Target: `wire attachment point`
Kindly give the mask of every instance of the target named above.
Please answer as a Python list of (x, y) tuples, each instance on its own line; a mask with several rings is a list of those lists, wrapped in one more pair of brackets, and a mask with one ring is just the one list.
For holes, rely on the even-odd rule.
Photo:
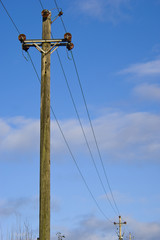
[(52, 22), (51, 20), (51, 25), (56, 19), (57, 21), (57, 18), (62, 16), (63, 14), (62, 9), (61, 12), (60, 10), (58, 14), (53, 20)]
[(72, 43), (68, 43), (67, 46), (66, 46), (69, 51), (73, 49), (74, 48), (74, 44)]
[(71, 42), (72, 38), (72, 37), (71, 33), (68, 33), (68, 32), (64, 34), (64, 39), (69, 42)]
[(24, 51), (22, 48), (22, 54), (26, 61), (28, 62), (29, 59), (25, 56), (23, 51)]
[(26, 40), (26, 35), (25, 34), (21, 34), (18, 36), (18, 40), (22, 43)]
[(62, 16), (63, 14), (62, 10), (61, 10), (58, 15), (58, 16)]
[(66, 48), (67, 57), (71, 62), (73, 60), (72, 56), (70, 57), (67, 49)]

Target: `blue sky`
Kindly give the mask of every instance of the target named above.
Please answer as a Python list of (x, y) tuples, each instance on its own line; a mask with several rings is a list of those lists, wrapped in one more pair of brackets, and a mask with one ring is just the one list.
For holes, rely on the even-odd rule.
[[(160, 0), (74, 0), (67, 1), (57, 0), (58, 5), (64, 12), (63, 18), (67, 31), (72, 32), (74, 47), (73, 52), (92, 122), (108, 177), (116, 203), (123, 219), (127, 221), (127, 225), (123, 230), (126, 240), (130, 231), (139, 240), (158, 240), (160, 232), (160, 194), (159, 190), (160, 150), (160, 116), (159, 112), (160, 94), (160, 41), (159, 22)], [(0, 228), (4, 235), (11, 231), (16, 231), (17, 225), (28, 222), (37, 238), (38, 234), (39, 157), (39, 127), (40, 105), (40, 85), (30, 61), (26, 61), (22, 54), (21, 45), (18, 40), (18, 33), (0, 3), (1, 53), (0, 63), (1, 69), (0, 110)], [(51, 227), (52, 237), (56, 238), (56, 232), (62, 232), (69, 239), (87, 239), (112, 240), (117, 239), (116, 228), (112, 223), (106, 220), (98, 209), (86, 188), (82, 179), (69, 153), (53, 116), (51, 115)], [(86, 181), (103, 212), (112, 221), (118, 221), (118, 217), (109, 204), (107, 200), (98, 178), (82, 134), (56, 53), (53, 53), (51, 59), (51, 104), (67, 140)], [(41, 38), (42, 30), (41, 13), (42, 9), (38, 0), (25, 2), (19, 0), (13, 1), (5, 0), (3, 2), (18, 28), (20, 32), (25, 34), (28, 39)], [(89, 143), (99, 172), (108, 194), (109, 199), (112, 200), (97, 152), (78, 83), (73, 61), (68, 59), (66, 49), (61, 47), (59, 52), (68, 81)], [(63, 38), (64, 30), (60, 18), (52, 24), (52, 33), (55, 38)], [(29, 51), (40, 77), (41, 56), (38, 51), (32, 47)], [(52, 11), (52, 16), (56, 16), (57, 11), (53, 0), (42, 1), (44, 7)]]

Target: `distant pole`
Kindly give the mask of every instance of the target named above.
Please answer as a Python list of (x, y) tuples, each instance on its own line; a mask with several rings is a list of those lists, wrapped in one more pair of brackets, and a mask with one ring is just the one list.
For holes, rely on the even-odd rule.
[[(40, 240), (50, 240), (50, 52), (46, 54), (42, 52), (41, 59), (41, 109), (40, 132), (40, 202), (39, 223), (39, 236)], [(43, 22), (42, 23), (42, 40), (51, 39), (51, 13), (47, 10), (43, 10), (42, 13)], [(45, 41), (42, 45), (42, 50), (46, 51), (50, 48), (51, 44)]]
[(131, 233), (129, 233), (129, 240), (133, 240), (134, 238), (134, 236), (131, 236)]
[(115, 226), (117, 223), (119, 226), (119, 240), (122, 240), (123, 239), (122, 234), (121, 228), (122, 224), (126, 224), (126, 222), (121, 222), (121, 216), (119, 216), (119, 222), (118, 223), (114, 222)]

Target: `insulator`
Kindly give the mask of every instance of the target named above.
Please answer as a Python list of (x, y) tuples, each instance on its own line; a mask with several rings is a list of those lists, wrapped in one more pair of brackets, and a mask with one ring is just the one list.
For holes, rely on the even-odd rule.
[(24, 42), (26, 39), (26, 35), (24, 34), (20, 34), (18, 37), (18, 38), (20, 42)]
[(29, 48), (29, 47), (24, 44), (22, 44), (22, 49), (27, 52)]
[(43, 18), (47, 18), (50, 14), (50, 11), (45, 9), (44, 9), (41, 14), (42, 14)]
[(63, 14), (63, 12), (61, 10), (58, 15), (58, 16), (62, 16)]
[(65, 33), (64, 35), (64, 39), (69, 42), (71, 42), (72, 38), (72, 37), (71, 33)]
[(67, 43), (67, 48), (69, 51), (73, 49), (74, 48), (74, 44), (73, 43), (69, 43), (68, 45)]

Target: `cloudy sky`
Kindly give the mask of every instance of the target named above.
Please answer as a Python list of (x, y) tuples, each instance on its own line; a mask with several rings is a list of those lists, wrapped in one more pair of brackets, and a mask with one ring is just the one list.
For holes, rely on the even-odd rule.
[[(67, 30), (72, 33), (74, 46), (73, 53), (78, 72), (78, 78), (71, 53), (67, 53), (65, 48), (61, 47), (58, 51), (63, 67), (63, 71), (57, 53), (53, 53), (51, 59), (51, 105), (56, 117), (51, 112), (51, 228), (52, 238), (57, 239), (56, 233), (61, 232), (68, 239), (117, 240), (117, 229), (112, 222), (118, 221), (119, 213), (127, 224), (123, 229), (124, 239), (128, 239), (130, 231), (137, 240), (158, 240), (160, 233), (160, 193), (159, 188), (160, 174), (160, 116), (159, 112), (160, 94), (160, 41), (159, 22), (160, 0), (57, 0), (57, 4), (64, 11), (63, 20)], [(5, 236), (11, 232), (16, 232), (18, 226), (27, 222), (32, 229), (36, 239), (38, 235), (39, 197), (39, 146), (40, 84), (31, 62), (26, 53), (22, 51), (18, 38), (19, 32), (25, 34), (28, 39), (40, 39), (42, 33), (41, 4), (45, 8), (51, 10), (53, 19), (57, 15), (57, 11), (54, 0), (29, 1), (15, 1), (3, 0), (0, 4), (1, 52), (0, 64), (1, 68), (0, 105), (0, 225), (0, 231)], [(62, 38), (65, 32), (61, 20), (57, 19), (52, 25), (52, 33), (55, 38)], [(32, 47), (29, 51), (38, 75), (40, 76), (41, 55), (38, 51)], [(78, 80), (81, 82), (91, 121), (99, 148), (98, 152)], [(2, 2), (16, 25), (15, 26), (2, 6)], [(78, 114), (78, 120), (73, 103), (73, 98)], [(63, 137), (68, 142), (69, 151)], [(89, 148), (85, 142), (84, 132)]]

